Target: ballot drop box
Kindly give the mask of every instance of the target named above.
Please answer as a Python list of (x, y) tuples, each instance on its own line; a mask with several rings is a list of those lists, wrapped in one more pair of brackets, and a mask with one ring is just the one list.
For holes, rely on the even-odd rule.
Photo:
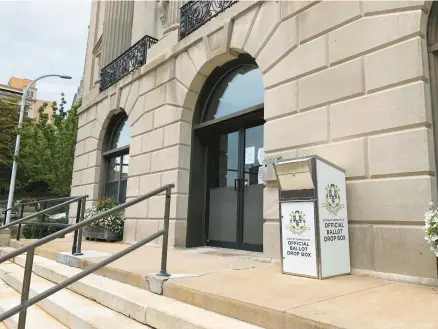
[(282, 260), (282, 273), (321, 279), (342, 275), (350, 273), (350, 257), (345, 174), (344, 170), (317, 156), (312, 156), (287, 160), (281, 160), (274, 164), (279, 189), (280, 229)]

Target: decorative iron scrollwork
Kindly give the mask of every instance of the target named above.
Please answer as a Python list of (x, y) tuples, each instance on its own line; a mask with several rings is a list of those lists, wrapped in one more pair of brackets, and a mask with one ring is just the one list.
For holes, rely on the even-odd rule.
[(100, 91), (103, 91), (136, 69), (142, 66), (146, 63), (147, 51), (151, 46), (158, 42), (158, 40), (147, 35), (136, 43), (109, 64), (102, 68), (100, 74)]
[(193, 0), (188, 2), (188, 3), (181, 7), (180, 14), (180, 40), (196, 30), (211, 19), (230, 7), (234, 4), (238, 2), (233, 0)]

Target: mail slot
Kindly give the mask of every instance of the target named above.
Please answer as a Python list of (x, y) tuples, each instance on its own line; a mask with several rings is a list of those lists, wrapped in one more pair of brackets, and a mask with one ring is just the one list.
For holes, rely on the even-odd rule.
[(348, 224), (345, 174), (344, 170), (322, 158), (317, 156), (305, 157), (279, 161), (274, 166), (279, 188), (280, 229), (282, 260), (282, 273), (321, 279), (347, 274), (351, 273), (350, 262)]

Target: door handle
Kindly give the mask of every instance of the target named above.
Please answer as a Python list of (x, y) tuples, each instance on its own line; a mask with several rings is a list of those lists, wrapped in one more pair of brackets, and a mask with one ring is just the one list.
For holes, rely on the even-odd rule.
[(234, 191), (238, 191), (240, 188), (240, 179), (235, 179), (234, 182)]

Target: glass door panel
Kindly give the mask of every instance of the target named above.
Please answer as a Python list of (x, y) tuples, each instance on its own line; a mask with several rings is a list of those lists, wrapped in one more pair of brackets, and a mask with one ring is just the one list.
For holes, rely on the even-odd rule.
[(263, 143), (263, 126), (258, 126), (246, 129), (241, 127), (238, 131), (211, 138), (209, 150), (209, 178), (208, 241), (210, 245), (251, 250), (262, 251), (263, 237), (263, 185), (261, 173), (264, 154)]
[[(264, 157), (263, 138), (263, 126), (257, 126), (245, 130), (245, 143), (244, 148), (245, 152), (243, 197), (243, 244), (255, 245), (254, 247), (263, 245), (263, 189), (264, 187), (261, 174)], [(244, 249), (251, 249), (248, 245)]]
[(220, 138), (214, 139), (210, 145), (210, 167), (212, 174), (210, 179), (209, 200), (208, 239), (211, 241), (216, 241), (236, 243), (237, 233), (238, 203), (238, 182), (239, 156), (238, 152), (239, 140), (239, 132), (233, 132), (233, 133), (221, 135)]

